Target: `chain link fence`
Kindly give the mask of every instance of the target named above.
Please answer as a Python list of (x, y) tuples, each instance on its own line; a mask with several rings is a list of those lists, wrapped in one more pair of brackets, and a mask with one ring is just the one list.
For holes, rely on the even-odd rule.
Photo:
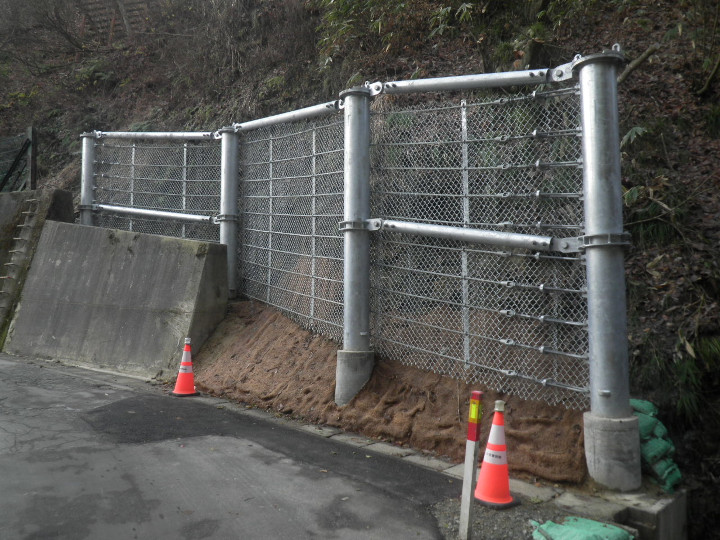
[[(587, 407), (588, 355), (586, 280), (583, 256), (468, 244), (456, 241), (381, 231), (372, 234), (371, 261), (372, 348), (383, 357), (520, 396), (578, 408)], [(428, 102), (416, 107), (396, 96), (377, 96), (373, 103), (371, 125), (371, 216), (377, 218), (497, 231), (576, 238), (583, 230), (581, 135), (578, 89), (574, 86), (514, 95), (497, 94)], [(344, 162), (344, 123), (341, 113), (310, 120), (287, 122), (239, 133), (239, 191), (238, 292), (278, 308), (305, 327), (341, 342), (343, 334), (343, 238), (338, 225), (343, 220)], [(220, 207), (221, 146), (216, 138), (199, 141), (113, 139), (109, 134), (96, 139), (94, 203), (207, 216), (217, 215)], [(100, 212), (94, 220), (98, 226), (218, 242), (218, 225), (141, 218)]]
[(245, 295), (281, 309), (297, 321), (314, 331), (340, 341), (342, 337), (343, 311), (343, 239), (337, 227), (343, 216), (343, 118), (337, 114), (324, 119), (277, 125), (248, 132), (241, 143), (241, 238), (238, 257), (242, 283), (240, 288)]
[[(585, 267), (580, 254), (543, 254), (527, 250), (473, 246), (461, 242), (384, 232), (372, 237), (372, 296), (374, 349), (378, 354), (424, 369), (483, 384), (528, 399), (540, 399), (579, 408), (586, 405), (588, 341)], [(571, 88), (467, 101), (433, 103), (413, 108), (375, 100), (372, 127), (372, 217), (558, 237), (578, 237), (583, 227), (581, 136), (578, 89)]]
[[(208, 216), (217, 215), (220, 203), (220, 174), (221, 150), (218, 140), (188, 141), (167, 141), (157, 142), (142, 140), (139, 133), (137, 139), (116, 139), (105, 137), (97, 138), (95, 166), (95, 203), (101, 204), (161, 211), (181, 212), (185, 214)], [(121, 216), (103, 212), (95, 217), (97, 226), (154, 234), (216, 242), (220, 241), (218, 227), (209, 223), (187, 223), (149, 218)]]
[(35, 152), (36, 138), (33, 128), (29, 128), (26, 133), (8, 137), (0, 137), (0, 192), (20, 191), (24, 189), (35, 189)]

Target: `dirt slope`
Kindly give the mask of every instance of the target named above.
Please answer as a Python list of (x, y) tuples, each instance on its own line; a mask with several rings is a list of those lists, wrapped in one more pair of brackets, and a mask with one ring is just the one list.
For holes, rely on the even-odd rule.
[(231, 304), (228, 316), (194, 358), (196, 383), (201, 391), (320, 424), (335, 426), (376, 439), (427, 451), (460, 462), (464, 456), (469, 397), (471, 389), (484, 390), (483, 445), (486, 441), (492, 419), (491, 411), (496, 398), (507, 401), (505, 420), (511, 474), (531, 479), (540, 478), (555, 482), (581, 483), (586, 477), (582, 428), (582, 413), (503, 395), (418, 369), (379, 359), (369, 383), (346, 407), (337, 407), (333, 402), (337, 344), (325, 338), (311, 333), (273, 309), (254, 301), (241, 301)]

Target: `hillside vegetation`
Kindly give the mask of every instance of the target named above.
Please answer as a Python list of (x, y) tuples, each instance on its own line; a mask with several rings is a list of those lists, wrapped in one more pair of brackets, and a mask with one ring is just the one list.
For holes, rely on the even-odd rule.
[(80, 133), (91, 130), (213, 130), (229, 124), (334, 99), (340, 90), (367, 80), (390, 80), (553, 66), (570, 61), (576, 53), (595, 54), (619, 42), (633, 66), (620, 83), (622, 151), (627, 227), (634, 237), (627, 264), (630, 319), (631, 373), (633, 394), (657, 403), (679, 446), (679, 462), (713, 484), (720, 473), (717, 443), (720, 432), (720, 266), (720, 73), (720, 3), (703, 0), (517, 0), (513, 2), (438, 0), (306, 0), (147, 0), (144, 15), (127, 28), (119, 22), (101, 25), (84, 15), (94, 2), (67, 0), (0, 0), (0, 135), (16, 134), (33, 124), (39, 131), (41, 184), (78, 190)]

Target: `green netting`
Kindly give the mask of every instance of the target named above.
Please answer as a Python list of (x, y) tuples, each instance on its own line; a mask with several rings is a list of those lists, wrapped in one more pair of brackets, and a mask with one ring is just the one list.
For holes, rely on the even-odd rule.
[(658, 412), (657, 407), (649, 401), (636, 399), (631, 399), (630, 404), (634, 411), (644, 414), (652, 416), (656, 416)]
[(634, 536), (622, 529), (612, 525), (578, 517), (568, 517), (560, 524), (549, 521), (541, 525), (534, 523), (535, 527), (532, 538), (538, 540), (633, 540)]

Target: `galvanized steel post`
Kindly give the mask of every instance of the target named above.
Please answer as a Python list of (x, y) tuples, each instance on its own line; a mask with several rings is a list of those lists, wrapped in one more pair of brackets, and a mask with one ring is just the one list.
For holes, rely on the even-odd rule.
[(344, 236), (344, 314), (343, 349), (338, 351), (336, 377), (335, 401), (339, 405), (346, 405), (371, 377), (374, 361), (373, 354), (370, 350), (370, 314), (369, 299), (370, 279), (369, 250), (370, 240), (367, 225), (370, 215), (370, 164), (369, 160), (370, 138), (370, 103), (371, 91), (364, 87), (355, 87), (343, 92), (340, 96), (344, 101), (344, 220), (341, 226)]
[(94, 182), (96, 151), (95, 153), (96, 137), (95, 133), (85, 133), (81, 135), (82, 141), (82, 157), (81, 180), (81, 198), (79, 207), (80, 213), (80, 224), (93, 226), (93, 211), (95, 180)]
[(624, 491), (639, 488), (641, 481), (638, 421), (632, 413), (629, 401), (629, 374), (624, 264), (624, 246), (627, 242), (623, 227), (617, 94), (617, 68), (625, 60), (616, 45), (611, 51), (578, 59), (573, 66), (579, 75), (583, 137), (585, 232), (582, 242), (585, 248), (588, 295), (589, 366), (591, 411), (584, 416), (586, 456), (589, 472), (594, 480), (610, 488)]
[(226, 245), (227, 253), (228, 294), (230, 298), (235, 298), (237, 291), (236, 283), (237, 263), (238, 200), (238, 168), (239, 138), (235, 128), (226, 128), (221, 131), (221, 179), (220, 212), (217, 218), (220, 225), (220, 243)]

